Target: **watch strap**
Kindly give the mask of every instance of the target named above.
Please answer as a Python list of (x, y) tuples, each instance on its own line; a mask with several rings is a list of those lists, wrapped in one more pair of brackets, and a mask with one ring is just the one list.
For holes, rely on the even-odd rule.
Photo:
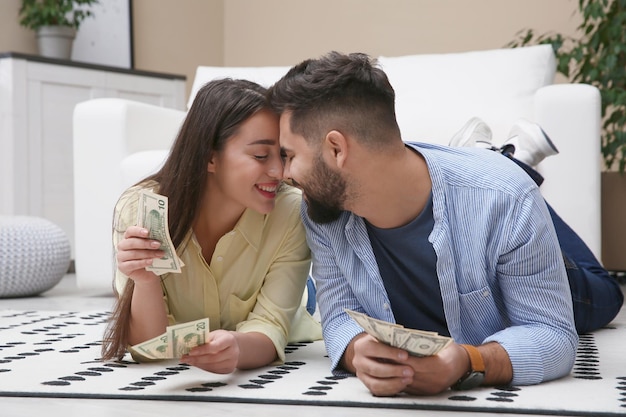
[(471, 372), (478, 372), (485, 373), (485, 367), (483, 359), (481, 354), (479, 350), (475, 346), (464, 344), (459, 345), (464, 348), (468, 354), (470, 358)]
[(480, 352), (475, 346), (460, 344), (468, 354), (470, 358), (470, 365), (471, 369), (456, 383), (451, 388), (454, 390), (465, 390), (472, 389), (481, 385), (484, 380), (485, 374), (485, 368), (484, 361)]

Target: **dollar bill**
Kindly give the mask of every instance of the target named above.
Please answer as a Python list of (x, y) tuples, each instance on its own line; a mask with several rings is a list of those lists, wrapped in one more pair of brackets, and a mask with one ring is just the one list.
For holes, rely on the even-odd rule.
[(373, 318), (363, 313), (362, 313), (347, 309), (345, 311), (368, 333), (380, 341), (391, 345), (393, 337), (393, 331), (394, 327), (402, 327), (399, 325)]
[(149, 238), (157, 240), (161, 242), (161, 249), (166, 253), (162, 258), (154, 259), (153, 264), (144, 268), (158, 275), (162, 275), (168, 273), (180, 273), (184, 264), (177, 255), (169, 234), (168, 217), (168, 197), (154, 193), (148, 190), (141, 190), (139, 198), (137, 225), (149, 230)]
[(174, 325), (167, 328), (167, 332), (168, 340), (172, 355), (177, 358), (188, 353), (194, 347), (205, 344), (209, 329), (209, 323), (208, 318), (202, 320)]
[(394, 329), (393, 339), (391, 345), (405, 350), (415, 356), (431, 356), (436, 354), (451, 343), (451, 339), (450, 338), (438, 335), (432, 335), (411, 329), (402, 328)]
[(132, 353), (137, 354), (145, 358), (154, 360), (179, 358), (188, 353), (194, 347), (205, 344), (208, 338), (209, 330), (209, 318), (204, 318), (199, 320), (168, 326), (165, 333), (147, 341), (135, 345), (129, 348)]
[(130, 348), (131, 352), (140, 354), (139, 355), (149, 359), (161, 359), (172, 358), (171, 350), (168, 341), (167, 332), (161, 335), (142, 343), (135, 345)]
[(435, 332), (426, 331), (406, 328), (400, 325), (373, 318), (363, 313), (345, 309), (346, 313), (369, 334), (385, 344), (403, 349), (413, 356), (431, 356), (436, 354), (453, 342), (451, 337), (442, 336)]

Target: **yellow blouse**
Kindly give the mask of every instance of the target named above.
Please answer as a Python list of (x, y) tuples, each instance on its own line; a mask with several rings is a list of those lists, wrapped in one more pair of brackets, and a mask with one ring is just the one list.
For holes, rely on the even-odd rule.
[[(181, 323), (208, 317), (211, 330), (221, 329), (263, 333), (273, 341), (280, 360), (284, 362), (284, 349), (288, 341), (307, 341), (321, 339), (321, 326), (306, 310), (306, 281), (310, 268), (310, 251), (306, 243), (304, 228), (300, 219), (301, 193), (296, 189), (285, 185), (277, 197), (274, 210), (265, 216), (247, 208), (233, 229), (219, 240), (209, 265), (205, 260), (195, 236), (191, 230), (186, 239), (176, 250), (185, 265), (180, 274), (171, 273), (160, 276), (169, 324)], [(139, 192), (144, 187), (158, 193), (158, 183), (152, 182), (129, 188), (120, 198), (115, 207), (114, 219), (113, 242), (115, 249), (129, 226), (136, 224)], [(118, 292), (122, 293), (128, 277), (116, 269), (115, 285)]]

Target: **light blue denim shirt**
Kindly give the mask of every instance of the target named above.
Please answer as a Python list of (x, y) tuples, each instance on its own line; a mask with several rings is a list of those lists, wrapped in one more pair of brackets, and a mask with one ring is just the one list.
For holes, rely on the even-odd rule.
[[(514, 163), (496, 152), (471, 148), (453, 148), (421, 143), (408, 143), (426, 158), (432, 184), (434, 227), (429, 237), (437, 256), (437, 271), (448, 328), (456, 343), (479, 345), (492, 341), (500, 343), (507, 352), (512, 363), (514, 385), (527, 385), (562, 377), (570, 372), (574, 362), (578, 339), (574, 324), (570, 290), (556, 234), (544, 200), (534, 182)], [(315, 224), (307, 216), (305, 203), (301, 209), (313, 261), (313, 272), (318, 288), (318, 298), (326, 346), (334, 372), (350, 340), (363, 330), (344, 313), (345, 308), (360, 311), (379, 319), (395, 322), (388, 297), (374, 256), (363, 219), (345, 211), (337, 221), (323, 225)]]

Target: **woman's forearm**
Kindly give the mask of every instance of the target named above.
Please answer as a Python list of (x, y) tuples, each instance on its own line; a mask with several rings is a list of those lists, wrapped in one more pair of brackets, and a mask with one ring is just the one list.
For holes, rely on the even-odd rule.
[(135, 283), (132, 299), (128, 342), (132, 345), (148, 340), (165, 332), (168, 322), (160, 280), (157, 276), (156, 279), (140, 283)]
[(238, 332), (233, 332), (236, 338), (239, 346), (240, 353), (237, 365), (237, 369), (252, 369), (267, 365), (277, 359), (277, 354), (276, 349), (271, 339), (264, 334), (257, 332), (242, 333)]

